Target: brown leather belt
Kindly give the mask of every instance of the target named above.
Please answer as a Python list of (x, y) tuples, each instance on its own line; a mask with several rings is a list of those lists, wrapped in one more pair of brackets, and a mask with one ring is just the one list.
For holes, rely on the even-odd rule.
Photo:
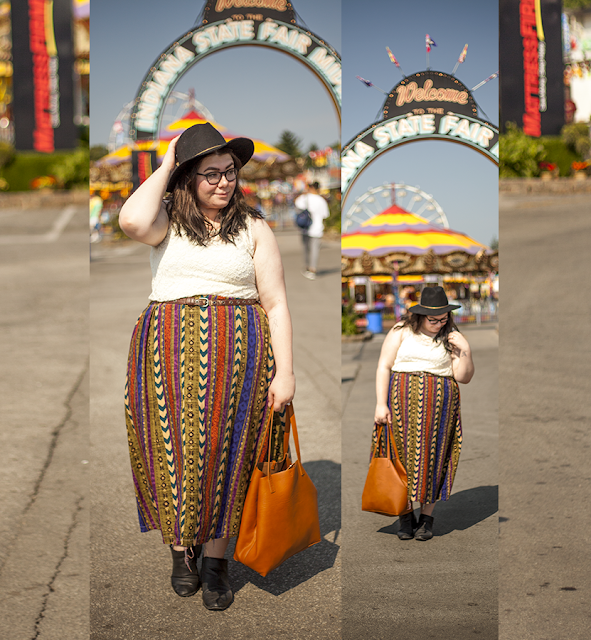
[(170, 303), (191, 305), (203, 307), (214, 306), (236, 306), (260, 304), (260, 301), (256, 299), (220, 298), (211, 299), (206, 297), (188, 297), (170, 301)]
[(430, 372), (422, 371), (403, 372), (397, 371), (392, 371), (392, 374), (397, 373), (403, 373), (409, 375), (425, 375), (437, 377), (443, 377), (450, 378), (454, 379), (453, 376), (447, 376), (439, 374), (435, 374)]

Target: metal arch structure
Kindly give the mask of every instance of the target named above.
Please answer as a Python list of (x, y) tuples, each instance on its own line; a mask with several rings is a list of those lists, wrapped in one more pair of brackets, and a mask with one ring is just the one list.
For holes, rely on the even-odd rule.
[(154, 139), (158, 132), (164, 105), (169, 95), (180, 78), (195, 64), (209, 55), (225, 49), (243, 46), (261, 46), (285, 53), (308, 67), (320, 80), (327, 90), (333, 102), (340, 123), (341, 99), (341, 59), (336, 50), (318, 36), (307, 29), (296, 24), (296, 14), (291, 3), (284, 0), (270, 0), (266, 3), (259, 0), (208, 0), (203, 12), (203, 19), (199, 25), (186, 32), (165, 49), (151, 66), (137, 92), (130, 117), (129, 137), (133, 141)]
[(386, 208), (389, 204), (379, 202), (379, 198), (391, 198), (394, 191), (394, 202), (409, 212), (420, 216), (432, 223), (447, 229), (449, 225), (447, 218), (442, 208), (432, 195), (426, 193), (417, 186), (412, 186), (401, 183), (384, 183), (383, 185), (371, 188), (356, 199), (343, 216), (342, 229), (343, 233), (351, 231), (368, 219), (378, 214)]
[(382, 154), (400, 145), (426, 140), (440, 140), (465, 145), (482, 154), (497, 165), (499, 164), (499, 128), (489, 122), (478, 117), (476, 104), (469, 89), (453, 76), (444, 72), (427, 70), (406, 77), (393, 88), (387, 96), (382, 109), (383, 118), (366, 127), (344, 146), (341, 153), (341, 189), (343, 206), (351, 188), (364, 169)]
[[(178, 103), (179, 107), (176, 114), (172, 114), (169, 118), (171, 122), (180, 118), (188, 106), (194, 106), (197, 111), (204, 115), (205, 119), (215, 121), (214, 115), (200, 102), (194, 98), (194, 95), (176, 91), (172, 91), (169, 96), (164, 106), (161, 121), (159, 126), (159, 130), (167, 119), (165, 113), (166, 109), (176, 103)], [(130, 116), (135, 102), (131, 101), (124, 105), (117, 116), (111, 129), (107, 146), (109, 152), (114, 151), (123, 145), (130, 142), (129, 135), (129, 128)]]

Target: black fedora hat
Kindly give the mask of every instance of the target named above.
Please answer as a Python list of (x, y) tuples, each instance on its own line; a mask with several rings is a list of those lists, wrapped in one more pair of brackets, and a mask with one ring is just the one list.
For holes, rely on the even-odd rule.
[(461, 305), (453, 304), (449, 304), (447, 297), (443, 288), (439, 286), (427, 287), (422, 290), (420, 304), (412, 306), (407, 310), (413, 313), (423, 315), (440, 315), (461, 307)]
[(167, 191), (172, 191), (179, 177), (189, 163), (217, 150), (227, 148), (235, 154), (243, 167), (250, 160), (254, 152), (254, 142), (247, 138), (236, 138), (228, 141), (209, 123), (194, 125), (183, 132), (177, 142), (176, 149), (176, 167), (170, 176), (167, 187)]

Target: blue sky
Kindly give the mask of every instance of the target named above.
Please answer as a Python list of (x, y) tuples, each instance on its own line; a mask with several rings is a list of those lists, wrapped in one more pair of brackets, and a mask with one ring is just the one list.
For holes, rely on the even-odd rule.
[[(211, 111), (219, 123), (240, 134), (261, 139), (272, 144), (278, 141), (281, 130), (292, 130), (303, 139), (305, 149), (313, 142), (321, 147), (338, 141), (340, 133), (335, 109), (321, 81), (302, 64), (284, 53), (254, 46), (234, 48), (212, 54), (197, 64), (182, 77), (175, 88), (185, 93), (189, 87), (195, 89), (197, 99)], [(154, 60), (174, 41), (193, 27), (198, 15), (205, 4), (204, 0), (100, 0), (92, 3), (91, 18), (92, 63), (91, 75), (91, 144), (106, 144), (112, 124), (123, 105), (134, 99), (138, 87)], [(311, 31), (329, 43), (340, 53), (341, 45), (340, 0), (295, 0), (295, 9)]]
[[(392, 89), (402, 78), (400, 71), (390, 62), (385, 48), (389, 46), (405, 73), (409, 75), (426, 69), (425, 34), (429, 34), (436, 43), (430, 54), (430, 67), (435, 70), (451, 73), (464, 45), (469, 45), (466, 59), (454, 75), (470, 89), (498, 70), (498, 3), (467, 0), (420, 0), (412, 3), (388, 0), (374, 0), (364, 3), (353, 0), (342, 0), (343, 109), (342, 138), (343, 145), (377, 119), (385, 98), (376, 88), (368, 88), (356, 79), (357, 75), (371, 81), (385, 91)], [(445, 212), (451, 228), (465, 233), (487, 245), (498, 233), (498, 169), (491, 161), (468, 147), (441, 141), (423, 141), (404, 145), (378, 157), (361, 175), (352, 188), (345, 204), (345, 210), (369, 188), (388, 182), (400, 182), (419, 187), (437, 200)], [(498, 123), (498, 78), (474, 92), (474, 97), (494, 125)]]

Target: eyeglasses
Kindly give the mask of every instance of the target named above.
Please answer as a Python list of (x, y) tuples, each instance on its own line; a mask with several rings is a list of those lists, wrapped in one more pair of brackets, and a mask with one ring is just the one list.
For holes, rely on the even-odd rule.
[(216, 171), (205, 174), (201, 173), (197, 173), (197, 174), (205, 177), (207, 181), (210, 185), (217, 185), (220, 181), (223, 175), (228, 182), (232, 182), (236, 180), (238, 171), (235, 167), (233, 167), (223, 172)]
[(448, 319), (447, 315), (445, 318), (440, 319), (436, 319), (427, 317), (427, 321), (432, 324), (443, 324), (447, 323)]

